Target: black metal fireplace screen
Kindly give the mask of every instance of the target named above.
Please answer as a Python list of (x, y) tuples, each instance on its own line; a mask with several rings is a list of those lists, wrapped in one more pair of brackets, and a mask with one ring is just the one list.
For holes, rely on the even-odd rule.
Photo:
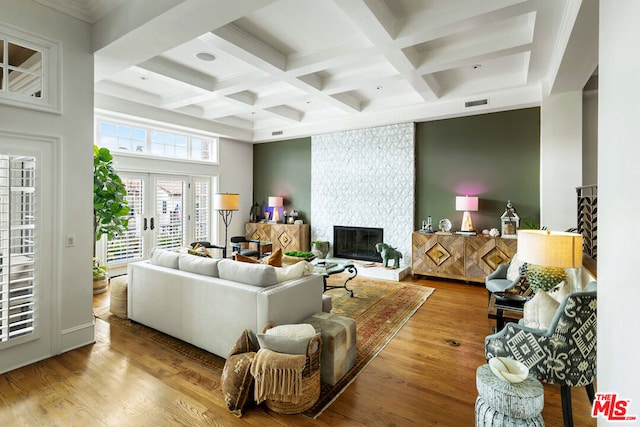
[(383, 262), (380, 254), (376, 252), (375, 245), (383, 241), (383, 228), (356, 227), (346, 226), (334, 226), (333, 252), (333, 256), (337, 258), (355, 259), (364, 261)]

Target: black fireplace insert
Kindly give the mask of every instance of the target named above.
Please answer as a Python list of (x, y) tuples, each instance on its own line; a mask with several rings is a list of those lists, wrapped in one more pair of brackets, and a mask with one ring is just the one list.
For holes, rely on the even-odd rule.
[(354, 259), (366, 261), (383, 262), (380, 254), (376, 252), (375, 245), (383, 241), (383, 228), (378, 228), (343, 226), (334, 226), (333, 252), (333, 256), (337, 258)]

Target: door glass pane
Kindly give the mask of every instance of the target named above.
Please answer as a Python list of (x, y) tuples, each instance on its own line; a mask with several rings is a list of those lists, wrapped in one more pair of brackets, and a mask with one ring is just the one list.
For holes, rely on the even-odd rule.
[(128, 230), (119, 236), (107, 243), (107, 264), (117, 263), (125, 261), (134, 261), (143, 259), (144, 250), (143, 245), (143, 240), (144, 188), (144, 180), (140, 178), (128, 178), (120, 176), (127, 190), (126, 199), (130, 208), (128, 226)]
[(41, 76), (16, 70), (9, 70), (8, 77), (8, 86), (9, 92), (16, 93), (37, 98), (42, 98), (42, 80)]
[(42, 67), (42, 52), (35, 50), (13, 43), (8, 43), (8, 54), (9, 52), (8, 62), (9, 66), (26, 70), (28, 70), (33, 73), (41, 73)]
[(184, 213), (185, 191), (185, 182), (181, 180), (158, 180), (156, 184), (156, 213), (155, 217), (156, 243), (156, 247), (161, 248), (179, 248), (184, 245), (185, 229)]
[(195, 210), (194, 214), (195, 218), (195, 241), (208, 241), (211, 239), (210, 226), (210, 180), (198, 180), (194, 183), (195, 187), (194, 195), (195, 199)]
[(35, 180), (36, 159), (29, 157), (0, 155), (0, 342), (4, 342), (33, 332), (35, 327), (36, 300), (35, 295), (36, 282), (35, 271), (35, 236), (37, 211)]

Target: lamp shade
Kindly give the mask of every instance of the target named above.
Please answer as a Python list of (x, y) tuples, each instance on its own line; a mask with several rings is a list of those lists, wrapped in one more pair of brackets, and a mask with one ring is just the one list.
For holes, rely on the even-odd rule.
[(467, 196), (456, 196), (456, 211), (478, 211), (478, 197), (472, 196), (471, 197)]
[(215, 193), (213, 199), (213, 210), (222, 210), (237, 211), (239, 207), (239, 195), (234, 193)]
[(517, 234), (518, 238), (517, 246), (518, 258), (525, 262), (545, 266), (564, 268), (577, 268), (582, 266), (582, 235), (575, 233), (550, 231), (546, 230), (518, 230)]
[(271, 207), (282, 207), (283, 205), (283, 197), (277, 196), (272, 196), (268, 198), (268, 206)]

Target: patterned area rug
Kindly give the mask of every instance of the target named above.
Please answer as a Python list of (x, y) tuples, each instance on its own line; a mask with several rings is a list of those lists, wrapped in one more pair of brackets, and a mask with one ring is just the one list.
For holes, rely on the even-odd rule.
[[(349, 282), (349, 287), (354, 290), (354, 298), (350, 297), (348, 292), (342, 289), (336, 289), (326, 292), (332, 296), (333, 307), (332, 313), (356, 319), (357, 339), (357, 358), (355, 366), (333, 387), (322, 382), (320, 396), (317, 403), (302, 414), (312, 418), (317, 418), (377, 355), (433, 292), (433, 288), (416, 285), (409, 282), (396, 282), (360, 277)], [(109, 322), (112, 327), (121, 328), (145, 339), (152, 341), (185, 358), (209, 369), (217, 375), (221, 374), (225, 360), (204, 350), (150, 328), (113, 315), (106, 308), (96, 311), (96, 316), (102, 320)], [(329, 284), (338, 285), (343, 284), (347, 275), (340, 274), (329, 277)]]

